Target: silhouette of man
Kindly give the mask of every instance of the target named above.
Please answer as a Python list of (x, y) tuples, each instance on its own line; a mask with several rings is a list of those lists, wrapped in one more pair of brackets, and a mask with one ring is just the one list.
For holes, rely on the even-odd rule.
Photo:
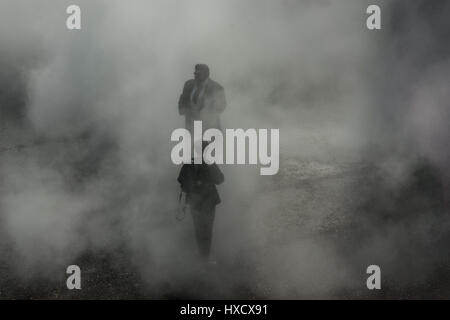
[(209, 68), (206, 64), (195, 64), (194, 78), (185, 82), (182, 93), (179, 99), (179, 114), (185, 116), (185, 127), (193, 134), (193, 121), (198, 120), (202, 120), (203, 130), (211, 128), (221, 129), (220, 120), (220, 114), (226, 107), (226, 101), (223, 87), (209, 77), (210, 73)]
[[(216, 164), (208, 164), (203, 161), (201, 164), (194, 164), (193, 159), (191, 164), (184, 164), (181, 169), (177, 180), (180, 183), (182, 191), (186, 193), (186, 204), (189, 205), (194, 224), (195, 234), (200, 255), (203, 259), (208, 260), (210, 252), (212, 237), (212, 232), (215, 215), (215, 208), (221, 201), (216, 186), (220, 184), (224, 181), (224, 176)], [(202, 149), (206, 148), (207, 142), (202, 142)]]

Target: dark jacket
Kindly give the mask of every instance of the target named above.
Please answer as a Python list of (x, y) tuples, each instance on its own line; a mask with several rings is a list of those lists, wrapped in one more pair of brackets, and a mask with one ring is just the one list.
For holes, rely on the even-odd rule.
[(200, 164), (184, 164), (181, 169), (177, 180), (180, 183), (182, 191), (186, 193), (188, 203), (195, 206), (204, 205), (202, 204), (216, 205), (221, 202), (216, 186), (220, 184), (224, 181), (224, 176), (216, 164), (209, 165), (205, 163)]
[(226, 100), (223, 87), (218, 83), (211, 79), (208, 79), (205, 87), (203, 96), (199, 100), (197, 109), (191, 107), (191, 94), (196, 84), (194, 78), (185, 82), (182, 93), (179, 99), (179, 115), (185, 115), (186, 128), (192, 132), (194, 119), (203, 121), (203, 130), (214, 128), (220, 129), (220, 114), (226, 107)]

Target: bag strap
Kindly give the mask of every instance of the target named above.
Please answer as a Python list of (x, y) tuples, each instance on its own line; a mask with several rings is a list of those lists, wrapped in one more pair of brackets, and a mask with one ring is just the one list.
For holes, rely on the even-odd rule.
[[(186, 213), (186, 206), (182, 206), (184, 207), (181, 209), (182, 214), (181, 215), (178, 209), (177, 211), (176, 218), (178, 221), (182, 221), (185, 217)], [(182, 195), (182, 191), (181, 189), (179, 194), (178, 201), (178, 207), (180, 207), (181, 203)]]

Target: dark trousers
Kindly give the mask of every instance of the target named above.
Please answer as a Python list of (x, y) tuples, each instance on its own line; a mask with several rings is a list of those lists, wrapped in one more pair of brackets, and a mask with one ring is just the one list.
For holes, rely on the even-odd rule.
[(212, 238), (213, 223), (214, 223), (216, 205), (214, 204), (202, 203), (197, 205), (191, 205), (191, 213), (193, 220), (196, 238), (197, 243), (200, 255), (203, 258), (208, 258), (209, 256)]

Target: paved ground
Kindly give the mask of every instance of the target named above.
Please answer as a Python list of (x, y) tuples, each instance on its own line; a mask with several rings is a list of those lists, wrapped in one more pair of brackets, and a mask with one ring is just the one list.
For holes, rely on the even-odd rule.
[[(387, 188), (382, 172), (371, 163), (332, 164), (284, 158), (279, 175), (268, 183), (260, 186), (256, 200), (247, 206), (246, 222), (251, 221), (245, 244), (231, 253), (218, 255), (216, 265), (205, 266), (200, 263), (192, 265), (179, 281), (163, 280), (150, 284), (146, 278), (149, 273), (136, 266), (126, 243), (111, 250), (85, 252), (73, 262), (83, 266), (83, 290), (71, 292), (65, 288), (65, 275), (63, 271), (56, 276), (34, 276), (30, 279), (17, 275), (15, 268), (6, 262), (11, 254), (6, 237), (1, 240), (2, 257), (0, 267), (0, 299), (64, 299), (81, 298), (85, 299), (220, 298), (266, 299), (353, 298), (450, 298), (449, 254), (446, 249), (449, 238), (445, 214), (441, 205), (439, 181), (432, 168), (424, 164), (419, 164), (412, 180), (400, 188)], [(369, 291), (366, 287), (366, 266), (377, 263), (382, 269), (382, 291)]]

